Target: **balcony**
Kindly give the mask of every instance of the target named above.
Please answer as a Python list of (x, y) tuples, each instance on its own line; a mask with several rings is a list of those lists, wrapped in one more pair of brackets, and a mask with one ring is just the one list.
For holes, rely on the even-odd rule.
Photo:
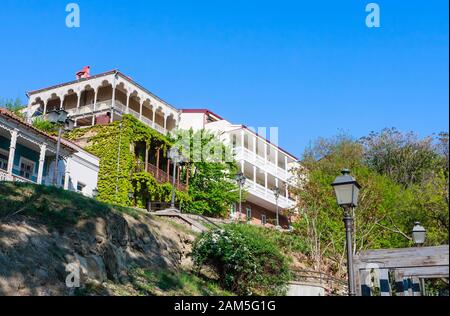
[[(136, 172), (141, 172), (145, 171), (149, 173), (155, 178), (158, 183), (163, 184), (168, 183), (172, 184), (173, 182), (173, 177), (168, 174), (164, 171), (151, 164), (147, 164), (146, 168), (144, 168), (145, 163), (138, 163), (138, 165), (136, 169)], [(176, 187), (178, 191), (186, 192), (187, 191), (187, 187), (188, 186), (183, 183), (181, 183), (177, 178), (176, 181)]]
[[(244, 189), (253, 195), (271, 203), (271, 204), (276, 205), (276, 200), (272, 190), (268, 189), (261, 185), (252, 181), (247, 179)], [(278, 200), (278, 204), (281, 209), (287, 209), (291, 208), (295, 206), (295, 201), (294, 201), (287, 197), (280, 195)]]
[(240, 147), (235, 147), (235, 152), (237, 161), (244, 160), (251, 164), (256, 166), (262, 170), (266, 171), (279, 178), (284, 181), (288, 180), (289, 176), (288, 172), (271, 162), (258, 155), (251, 151), (246, 148)]
[(5, 170), (1, 169), (0, 170), (0, 181), (10, 181), (15, 182), (32, 183), (36, 183), (31, 180), (13, 174), (12, 176), (8, 174)]
[[(74, 118), (78, 118), (106, 112), (111, 110), (112, 104), (112, 100), (108, 100), (104, 101), (98, 101), (95, 105), (91, 104), (83, 106), (76, 108), (67, 109), (69, 117)], [(149, 118), (142, 116), (137, 112), (129, 108), (127, 112), (127, 109), (125, 105), (116, 99), (114, 108), (115, 112), (121, 114), (129, 114), (133, 116), (148, 126), (154, 129), (160, 133), (166, 135), (168, 131), (167, 129), (154, 122)]]

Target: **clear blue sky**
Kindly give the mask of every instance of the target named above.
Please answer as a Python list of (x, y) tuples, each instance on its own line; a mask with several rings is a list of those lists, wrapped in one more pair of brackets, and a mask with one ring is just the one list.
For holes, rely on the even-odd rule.
[[(449, 102), (448, 79), (448, 0), (416, 1), (385, 0), (381, 1), (348, 0), (342, 1), (189, 0), (95, 1), (48, 1), (2, 0), (0, 15), (0, 62), (2, 73), (0, 81), (0, 97), (7, 98), (21, 97), (25, 102), (27, 91), (74, 79), (74, 72), (86, 65), (91, 65), (93, 74), (117, 68), (177, 108), (208, 108), (233, 122), (254, 126), (278, 126), (280, 130), (280, 145), (298, 156), (310, 142), (320, 136), (328, 137), (344, 131), (356, 137), (387, 127), (416, 131), (422, 136), (448, 129)], [(381, 28), (371, 30), (365, 26), (365, 4), (376, 1), (381, 7)], [(71, 30), (65, 26), (65, 5), (70, 2), (79, 3), (81, 11), (81, 28)]]

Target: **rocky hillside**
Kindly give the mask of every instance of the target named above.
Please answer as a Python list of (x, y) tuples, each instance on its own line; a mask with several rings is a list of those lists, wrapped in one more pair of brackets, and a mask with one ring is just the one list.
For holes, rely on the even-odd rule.
[[(156, 218), (138, 210), (109, 205), (86, 198), (78, 194), (54, 188), (27, 184), (0, 183), (0, 295), (118, 295), (211, 294), (223, 294), (210, 280), (194, 277), (190, 272), (191, 263), (188, 256), (195, 236), (187, 228), (164, 219)], [(70, 288), (66, 286), (66, 280), (75, 267), (80, 267), (80, 288)], [(70, 277), (69, 281), (76, 281)], [(191, 288), (185, 291), (186, 286)]]

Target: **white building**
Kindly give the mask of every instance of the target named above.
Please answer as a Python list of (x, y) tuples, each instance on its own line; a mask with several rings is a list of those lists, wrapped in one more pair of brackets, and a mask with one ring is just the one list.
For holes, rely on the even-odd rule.
[[(56, 154), (56, 138), (45, 133), (22, 121), (12, 113), (4, 109), (0, 109), (0, 181), (10, 181), (27, 182), (46, 185), (53, 184), (54, 167)], [(93, 190), (97, 187), (97, 182), (99, 167), (99, 158), (85, 151), (76, 145), (67, 141), (63, 140), (61, 146), (59, 166), (56, 180), (58, 185), (68, 190), (77, 191), (87, 196), (93, 196)]]
[[(236, 125), (205, 109), (182, 110), (179, 126), (182, 129), (191, 129), (196, 130), (205, 129), (219, 135), (223, 142), (229, 144), (234, 150), (236, 159), (246, 179), (245, 189), (248, 193), (246, 201), (243, 205), (242, 216), (247, 217), (251, 222), (261, 224), (274, 224), (277, 204), (273, 191), (276, 187), (280, 189), (280, 196), (278, 200), (278, 205), (281, 211), (294, 208), (296, 204), (294, 197), (289, 193), (289, 184), (292, 177), (291, 169), (297, 166), (298, 159), (268, 140), (263, 135), (259, 135), (249, 128), (243, 125)], [(289, 225), (287, 217), (283, 215), (280, 218), (280, 225), (284, 227)], [(233, 210), (236, 215), (237, 206)]]

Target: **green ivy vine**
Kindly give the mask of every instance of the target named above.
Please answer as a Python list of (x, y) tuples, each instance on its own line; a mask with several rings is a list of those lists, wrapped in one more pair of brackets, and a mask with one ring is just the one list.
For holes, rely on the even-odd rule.
[[(147, 200), (153, 201), (170, 202), (172, 186), (168, 183), (160, 185), (151, 174), (144, 172), (136, 172), (137, 166), (134, 149), (137, 142), (144, 142), (148, 147), (161, 148), (163, 155), (172, 144), (170, 140), (144, 124), (131, 115), (124, 115), (122, 121), (114, 122), (108, 125), (97, 125), (89, 128), (77, 129), (66, 134), (65, 138), (76, 141), (82, 138), (87, 142), (85, 149), (100, 158), (100, 167), (98, 179), (98, 200), (125, 206), (132, 206), (145, 207)], [(183, 192), (176, 192), (177, 201), (182, 204), (189, 201), (189, 195)], [(130, 198), (129, 192), (134, 192), (134, 198)]]

